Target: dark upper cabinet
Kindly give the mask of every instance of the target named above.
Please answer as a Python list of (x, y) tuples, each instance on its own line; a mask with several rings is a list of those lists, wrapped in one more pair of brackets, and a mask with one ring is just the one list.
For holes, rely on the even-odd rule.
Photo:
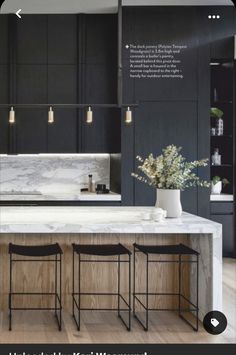
[[(9, 114), (7, 109), (1, 108), (0, 109), (0, 154), (6, 154), (8, 151), (8, 138), (9, 140), (8, 132), (8, 116)], [(9, 79), (8, 72), (8, 65), (1, 65), (0, 63), (0, 105), (8, 103), (9, 99), (9, 90), (8, 77)]]
[(77, 99), (77, 67), (74, 65), (48, 65), (48, 89), (47, 87), (48, 95), (48, 102), (58, 104), (70, 104), (76, 103)]
[(9, 67), (8, 65), (0, 64), (0, 104), (4, 104), (8, 103), (9, 99)]
[[(22, 104), (43, 104), (47, 102), (47, 65), (17, 65), (16, 70), (16, 97), (17, 103)], [(34, 109), (37, 111), (37, 108)]]
[(236, 26), (235, 17), (236, 11), (234, 6), (215, 6), (211, 8), (211, 15), (219, 15), (221, 19), (209, 20), (210, 29), (211, 33), (211, 58), (224, 59), (234, 59), (234, 37), (236, 30)]
[(47, 110), (41, 109), (18, 109), (16, 112), (16, 123), (15, 127), (16, 133), (16, 151), (18, 154), (43, 153), (47, 153)]
[[(116, 90), (117, 62), (117, 15), (24, 15), (24, 19), (20, 21), (14, 16), (1, 16), (0, 29), (0, 103), (14, 102), (18, 104), (66, 104), (88, 103), (93, 104), (115, 104), (117, 100)], [(47, 124), (48, 114), (48, 107), (44, 109), (37, 107), (33, 109), (25, 108), (16, 108), (16, 125), (9, 138), (7, 124), (8, 110), (1, 110), (0, 114), (4, 116), (1, 133), (5, 138), (1, 140), (0, 147), (1, 152), (28, 153), (39, 153), (46, 152), (51, 153), (102, 152), (120, 152), (120, 117), (119, 110), (107, 109), (94, 109), (94, 123), (88, 127), (84, 121), (86, 109), (79, 109), (54, 106), (55, 122), (51, 125)]]
[(82, 61), (83, 63), (92, 64), (101, 64), (112, 65), (113, 68), (116, 69), (117, 63), (117, 35), (118, 31), (117, 24), (117, 15), (84, 15), (85, 31), (85, 42), (84, 53)]
[[(16, 153), (43, 153), (47, 152), (47, 110), (38, 108), (15, 108), (16, 116), (16, 125), (15, 129), (16, 145)], [(47, 65), (17, 65), (16, 70), (16, 99), (18, 104), (42, 104), (47, 102)]]
[[(129, 65), (130, 50), (126, 48), (126, 44), (131, 45), (179, 45), (186, 46), (186, 49), (181, 50), (181, 53), (176, 55), (173, 59), (181, 62), (176, 66), (182, 71), (183, 79), (163, 78), (142, 78), (134, 80), (136, 100), (193, 100), (197, 99), (197, 92), (198, 88), (197, 81), (198, 51), (198, 25), (195, 7), (189, 7), (183, 15), (182, 7), (166, 7), (141, 7), (129, 8), (124, 10), (123, 47), (123, 51), (124, 69), (128, 71)], [(133, 81), (127, 71), (126, 85), (129, 85), (129, 81)], [(167, 60), (169, 55), (168, 50), (161, 55), (167, 56), (162, 60)]]
[(16, 60), (18, 64), (47, 64), (47, 15), (24, 15), (24, 19), (21, 21), (16, 20)]
[(77, 15), (48, 15), (48, 64), (72, 64), (76, 65), (77, 61)]
[[(8, 15), (0, 15), (0, 104), (4, 104), (8, 103), (9, 99), (9, 81), (8, 48)], [(8, 110), (6, 109), (0, 108), (0, 154), (5, 154), (8, 150), (8, 137), (9, 139), (8, 132)]]
[[(85, 40), (83, 53), (81, 59), (82, 91), (80, 99), (83, 103), (112, 104), (117, 104), (117, 15), (85, 15), (83, 19)], [(101, 153), (105, 152), (114, 153), (121, 152), (121, 115), (120, 110), (104, 108), (93, 108), (93, 124), (88, 126), (85, 122), (85, 112), (81, 112), (81, 152), (87, 152)]]
[(86, 79), (84, 84), (84, 88), (85, 102), (88, 103), (108, 104), (106, 103), (116, 104), (117, 99), (116, 94), (117, 82), (116, 75), (116, 71), (110, 62), (106, 64), (108, 65), (98, 64), (88, 65), (84, 65), (82, 70), (84, 70)]
[[(151, 153), (155, 155), (161, 154), (162, 148), (170, 144), (174, 144), (183, 148), (181, 153), (189, 160), (193, 160), (197, 159), (197, 104), (194, 102), (142, 102), (136, 111), (135, 120), (135, 156), (140, 155), (145, 157)], [(135, 183), (135, 205), (154, 205), (155, 199), (155, 190), (149, 186), (137, 181)], [(193, 213), (197, 213), (197, 189), (190, 189), (182, 193), (182, 201), (184, 210)]]
[(8, 53), (8, 16), (6, 15), (2, 15), (1, 13), (0, 20), (0, 65), (3, 64), (8, 64), (8, 58), (9, 60)]

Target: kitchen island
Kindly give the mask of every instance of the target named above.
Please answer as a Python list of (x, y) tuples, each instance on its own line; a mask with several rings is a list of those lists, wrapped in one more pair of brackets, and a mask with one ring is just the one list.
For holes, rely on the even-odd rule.
[[(1, 235), (0, 244), (1, 256), (0, 260), (1, 276), (1, 307), (7, 310), (7, 299), (9, 280), (9, 268), (8, 243), (25, 244), (45, 244), (57, 242), (61, 245), (64, 253), (63, 258), (63, 304), (65, 309), (71, 312), (72, 266), (72, 243), (79, 243), (90, 244), (122, 243), (132, 251), (134, 242), (142, 244), (176, 244), (181, 242), (200, 252), (199, 275), (199, 296), (200, 320), (209, 310), (222, 310), (222, 229), (220, 224), (186, 213), (176, 219), (168, 219), (158, 223), (151, 220), (142, 221), (143, 212), (150, 213), (154, 209), (149, 207), (28, 207), (0, 207), (0, 231)], [(109, 291), (117, 287), (117, 269), (104, 264), (100, 267), (91, 263), (83, 271), (84, 279), (81, 284), (90, 293), (99, 286)], [(16, 276), (15, 281), (18, 288), (23, 289), (30, 284), (33, 290), (37, 287), (47, 290), (53, 288), (53, 283), (50, 279), (50, 266), (36, 266), (28, 263), (21, 266), (23, 268), (15, 270)], [(177, 266), (169, 265), (153, 266), (156, 270), (150, 274), (150, 287), (156, 291), (161, 289), (171, 291), (178, 284), (177, 271)], [(196, 296), (192, 281), (196, 273), (192, 267), (186, 266), (184, 272), (185, 276), (184, 291), (194, 302)], [(92, 299), (87, 301), (96, 306), (104, 305), (105, 300)], [(158, 300), (153, 300), (160, 305), (175, 304), (176, 301)], [(142, 268), (139, 277), (139, 285), (143, 284), (142, 277), (146, 273)], [(125, 270), (123, 270), (124, 286), (125, 292), (127, 282)], [(106, 300), (114, 305), (114, 300)], [(42, 300), (37, 300), (38, 304), (42, 304)]]

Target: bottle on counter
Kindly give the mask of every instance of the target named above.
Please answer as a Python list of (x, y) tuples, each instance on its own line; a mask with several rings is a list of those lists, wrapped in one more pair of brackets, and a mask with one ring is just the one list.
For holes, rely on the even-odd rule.
[(212, 156), (212, 165), (218, 166), (221, 165), (221, 155), (219, 153), (219, 148), (215, 148), (214, 150), (214, 154)]
[(92, 192), (95, 193), (96, 193), (96, 183), (93, 179), (92, 181)]
[(88, 175), (89, 180), (88, 181), (88, 191), (89, 193), (93, 192), (92, 189), (93, 191), (92, 185), (93, 181), (92, 180), (92, 175), (90, 175), (92, 174)]

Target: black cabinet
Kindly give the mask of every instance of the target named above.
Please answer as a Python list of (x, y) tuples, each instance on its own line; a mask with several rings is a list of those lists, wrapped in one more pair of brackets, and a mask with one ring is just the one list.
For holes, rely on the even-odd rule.
[(211, 219), (216, 222), (222, 224), (223, 230), (222, 228), (223, 233), (222, 238), (223, 236), (223, 256), (226, 257), (235, 257), (234, 251), (235, 247), (234, 226), (234, 218), (233, 214), (228, 214), (230, 215), (224, 214), (218, 214), (214, 215), (215, 214), (211, 215)]
[(77, 15), (48, 15), (47, 20), (48, 18), (48, 63), (51, 64), (64, 64), (62, 65), (71, 64), (77, 65)]
[[(9, 100), (9, 73), (8, 50), (8, 15), (1, 15), (0, 18), (0, 104), (7, 104)], [(0, 154), (8, 152), (8, 110), (6, 109), (0, 108)]]
[[(170, 144), (174, 144), (183, 148), (182, 153), (189, 160), (195, 160), (197, 157), (197, 106), (195, 102), (167, 102), (142, 102), (140, 108), (136, 109), (135, 124), (136, 137), (135, 142), (135, 155), (139, 155), (146, 157), (151, 152), (155, 155), (161, 154), (162, 148)], [(155, 199), (155, 190), (146, 185), (137, 181), (135, 183), (135, 205), (154, 205)], [(197, 189), (191, 189), (182, 193), (182, 201), (184, 209), (192, 213), (197, 213)]]
[(15, 32), (16, 40), (16, 60), (18, 64), (47, 64), (47, 15), (24, 15), (24, 19), (20, 21), (16, 17), (15, 21), (16, 25), (16, 34)]
[[(8, 103), (25, 104), (73, 104), (117, 104), (117, 81), (116, 77), (117, 67), (117, 15), (25, 15), (23, 20), (19, 21), (16, 16), (6, 15), (1, 15), (0, 30), (0, 104)], [(49, 107), (41, 108), (15, 108), (16, 116), (16, 122), (14, 134), (8, 135), (8, 110), (1, 108), (0, 153), (69, 153), (84, 152), (101, 153), (120, 153), (121, 130), (119, 110), (107, 109), (94, 109), (94, 123), (88, 127), (85, 122), (86, 108), (78, 109), (54, 106), (55, 122), (51, 125), (47, 124)]]
[[(207, 158), (209, 154), (209, 123), (208, 119), (210, 103), (209, 69), (210, 57), (209, 43), (203, 46), (199, 44), (207, 40), (209, 32), (207, 15), (204, 8), (192, 7), (160, 7), (124, 7), (123, 12), (123, 37), (124, 93), (123, 102), (138, 102), (139, 106), (135, 111), (133, 125), (128, 128), (124, 126), (122, 130), (122, 144), (128, 153), (133, 155), (133, 161), (138, 154), (145, 157), (151, 153), (158, 156), (164, 147), (170, 144), (174, 144), (183, 148), (182, 153), (189, 160)], [(130, 78), (129, 61), (130, 51), (126, 48), (126, 44), (132, 45), (149, 46), (160, 45), (164, 46), (181, 45), (185, 47), (178, 56), (180, 62), (179, 67), (183, 75), (181, 79), (168, 77), (154, 78)], [(135, 205), (148, 205), (153, 206), (156, 198), (154, 189), (135, 180), (130, 176), (130, 172), (136, 169), (138, 165), (122, 154), (122, 190), (126, 192), (130, 199), (125, 200), (125, 204), (132, 203), (132, 193)], [(201, 188), (188, 189), (182, 193), (182, 202), (184, 210), (196, 214), (200, 213), (206, 218), (209, 211), (209, 194), (207, 190), (202, 193)], [(206, 180), (209, 176), (209, 166), (204, 173)], [(200, 29), (204, 28), (204, 38)], [(163, 54), (169, 55), (168, 50)], [(197, 172), (201, 175), (201, 168)], [(129, 130), (129, 134), (124, 133)]]
[[(85, 35), (84, 50), (81, 55), (81, 74), (83, 75), (82, 82), (82, 91), (80, 99), (82, 102), (89, 103), (102, 104), (107, 103), (116, 104), (117, 100), (117, 15), (86, 15), (80, 20), (83, 21), (82, 32)], [(87, 125), (85, 122), (86, 109), (81, 114), (81, 152), (96, 152), (105, 153), (103, 152), (117, 153), (121, 153), (121, 123), (120, 110), (111, 108), (93, 108), (93, 114), (94, 120), (92, 125)]]
[(213, 15), (220, 16), (220, 19), (215, 19), (209, 20), (210, 27), (211, 41), (211, 58), (226, 59), (234, 59), (234, 46), (235, 24), (235, 8), (232, 6), (212, 6), (210, 12)]
[(223, 230), (223, 256), (226, 257), (235, 257), (235, 249), (236, 245), (235, 241), (234, 214), (234, 203), (232, 202), (222, 202), (216, 201), (218, 202), (211, 202), (211, 219), (216, 222), (222, 224)]

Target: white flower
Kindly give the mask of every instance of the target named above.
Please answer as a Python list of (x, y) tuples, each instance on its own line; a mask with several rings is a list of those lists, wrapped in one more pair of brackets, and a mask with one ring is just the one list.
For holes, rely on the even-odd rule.
[(138, 168), (147, 178), (147, 179), (135, 173), (130, 174), (135, 178), (156, 188), (169, 189), (178, 189), (183, 190), (188, 187), (197, 186), (208, 187), (211, 185), (206, 181), (201, 181), (199, 177), (193, 171), (195, 168), (203, 166), (204, 168), (207, 164), (208, 159), (204, 159), (197, 161), (190, 162), (186, 162), (186, 159), (180, 154), (181, 148), (174, 145), (170, 145), (163, 149), (161, 155), (155, 158), (150, 154), (147, 158), (143, 159), (143, 158), (137, 155), (137, 160), (143, 164), (138, 166)]

